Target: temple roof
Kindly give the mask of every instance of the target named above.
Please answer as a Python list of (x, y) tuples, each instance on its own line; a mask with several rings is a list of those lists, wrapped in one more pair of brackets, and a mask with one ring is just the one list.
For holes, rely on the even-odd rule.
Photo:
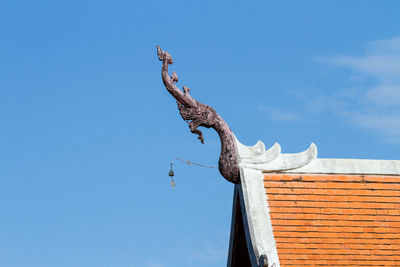
[[(387, 160), (317, 159), (317, 147), (313, 144), (306, 151), (296, 154), (282, 154), (279, 145), (275, 144), (272, 148), (267, 150), (261, 142), (252, 147), (244, 146), (237, 141), (239, 153), (239, 163), (241, 175), (241, 183), (235, 186), (235, 196), (240, 204), (234, 204), (234, 210), (240, 208), (240, 218), (232, 218), (232, 227), (238, 224), (238, 220), (243, 220), (243, 231), (247, 246), (248, 266), (400, 266), (400, 161)], [(228, 266), (238, 266), (232, 260), (238, 252), (234, 248), (235, 240), (240, 240), (239, 231), (232, 230)]]
[(199, 102), (189, 94), (190, 89), (184, 86), (182, 91), (175, 85), (179, 78), (175, 72), (169, 75), (168, 69), (173, 60), (170, 54), (157, 46), (158, 57), (162, 64), (162, 79), (167, 91), (176, 99), (181, 117), (188, 122), (190, 130), (203, 143), (204, 139), (199, 127), (213, 128), (219, 135), (221, 142), (221, 152), (218, 165), (221, 175), (227, 180), (235, 184), (231, 233), (228, 263), (230, 267), (263, 266), (277, 267), (282, 266), (400, 266), (400, 161), (388, 160), (323, 159), (317, 158), (317, 146), (313, 144), (305, 151), (293, 154), (282, 154), (280, 144), (275, 144), (267, 150), (260, 140), (255, 146), (245, 146), (238, 141), (228, 125), (212, 107)]

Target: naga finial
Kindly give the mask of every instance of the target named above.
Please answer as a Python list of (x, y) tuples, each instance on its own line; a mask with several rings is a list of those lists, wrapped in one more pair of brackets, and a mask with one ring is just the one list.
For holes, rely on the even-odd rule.
[(174, 72), (170, 77), (168, 71), (168, 66), (174, 62), (171, 56), (168, 52), (162, 50), (160, 46), (157, 46), (157, 52), (159, 60), (162, 61), (162, 79), (165, 86), (168, 91), (176, 100), (181, 117), (187, 122), (192, 133), (197, 134), (200, 141), (204, 143), (203, 133), (197, 128), (201, 126), (215, 129), (219, 135), (221, 142), (221, 152), (219, 160), (219, 170), (222, 176), (229, 181), (235, 183), (239, 183), (240, 179), (238, 160), (238, 155), (236, 141), (234, 135), (227, 124), (222, 118), (213, 108), (196, 100), (189, 94), (190, 89), (184, 86), (183, 87), (183, 93), (175, 84), (178, 80), (178, 75)]

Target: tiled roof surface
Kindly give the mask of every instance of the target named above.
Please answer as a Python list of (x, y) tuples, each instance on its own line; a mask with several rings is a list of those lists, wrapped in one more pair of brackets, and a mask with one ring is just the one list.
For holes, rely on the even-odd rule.
[(264, 184), (267, 195), (272, 226), (281, 266), (400, 266), (400, 176), (321, 175), (279, 174), (270, 173), (264, 175)]

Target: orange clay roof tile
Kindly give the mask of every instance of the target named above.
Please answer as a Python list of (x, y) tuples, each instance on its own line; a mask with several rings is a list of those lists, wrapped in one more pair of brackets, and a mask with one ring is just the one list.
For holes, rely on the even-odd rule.
[(264, 175), (264, 188), (267, 196), (272, 227), (281, 266), (400, 266), (400, 176), (352, 175), (328, 175), (268, 173)]

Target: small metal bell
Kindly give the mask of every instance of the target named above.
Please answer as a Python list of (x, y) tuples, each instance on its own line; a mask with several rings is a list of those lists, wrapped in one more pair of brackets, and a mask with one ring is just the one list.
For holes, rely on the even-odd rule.
[(171, 185), (174, 189), (175, 187), (175, 182), (173, 178), (174, 176), (174, 172), (172, 168), (172, 164), (170, 164), (171, 167), (169, 172), (168, 174), (170, 178), (171, 176)]

